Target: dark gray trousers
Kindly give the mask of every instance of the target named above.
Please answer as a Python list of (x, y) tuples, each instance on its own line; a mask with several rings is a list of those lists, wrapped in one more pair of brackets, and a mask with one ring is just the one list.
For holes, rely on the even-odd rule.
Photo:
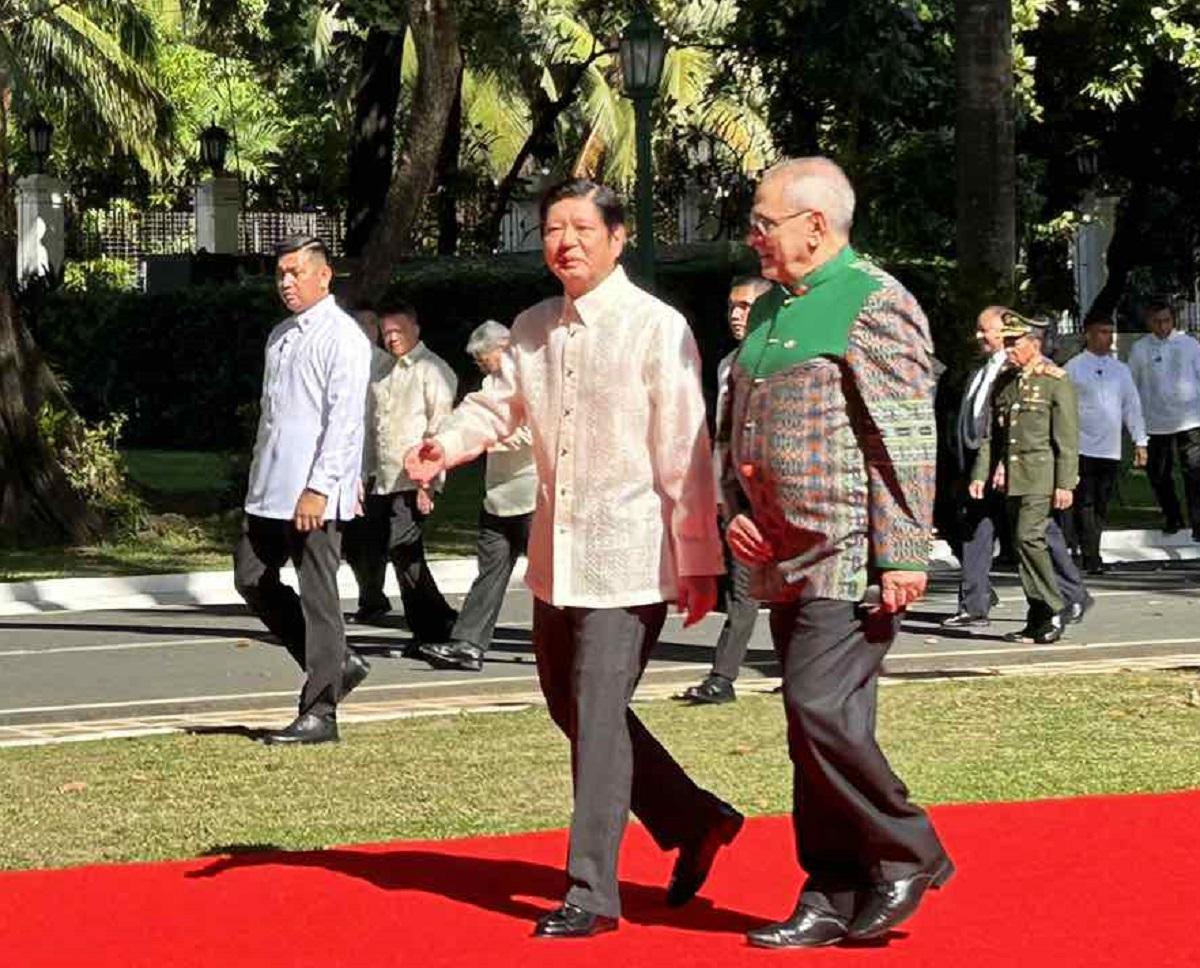
[(1108, 506), (1116, 487), (1121, 468), (1120, 460), (1099, 458), (1081, 455), (1079, 459), (1079, 481), (1075, 489), (1073, 506), (1063, 517), (1063, 529), (1069, 545), (1079, 548), (1082, 563), (1085, 568), (1094, 568), (1102, 565), (1100, 546), (1107, 520)]
[(1164, 524), (1176, 527), (1183, 527), (1184, 517), (1176, 491), (1174, 477), (1174, 457), (1178, 456), (1183, 478), (1184, 494), (1188, 512), (1188, 523), (1193, 528), (1200, 527), (1200, 427), (1172, 434), (1149, 435), (1147, 474), (1165, 519)]
[[(336, 521), (327, 522), (323, 528), (306, 533), (298, 532), (291, 521), (244, 515), (242, 535), (234, 551), (234, 577), (236, 590), (272, 633), (281, 639), (289, 654), (308, 675), (299, 699), (299, 713), (329, 714), (335, 711), (346, 652), (346, 642), (336, 578), (339, 565), (342, 524)], [(300, 594), (280, 581), (280, 569), (289, 559), (296, 569)]]
[(731, 681), (736, 680), (745, 657), (758, 615), (759, 603), (749, 595), (750, 579), (750, 569), (727, 552), (728, 566), (726, 612), (726, 618), (717, 641), (712, 672)]
[(367, 495), (364, 515), (353, 522), (347, 549), (347, 559), (355, 575), (359, 590), (358, 606), (363, 612), (390, 608), (390, 603), (383, 592), (387, 564), (390, 559), (396, 571), (406, 623), (416, 639), (428, 642), (442, 642), (447, 640), (456, 615), (439, 590), (427, 564), (423, 541), (422, 523), (425, 517), (416, 509), (416, 490), (382, 495)]
[[(961, 581), (959, 591), (959, 606), (973, 615), (986, 616), (990, 610), (991, 580), (990, 575), (999, 522), (1005, 520), (1004, 495), (989, 489), (982, 501), (971, 501), (967, 511), (961, 557)], [(1058, 520), (1051, 516), (1046, 525), (1046, 539), (1059, 591), (1068, 605), (1083, 601), (1087, 594), (1081, 574), (1072, 558)]]
[(770, 621), (773, 641), (783, 667), (783, 695), (787, 719), (789, 752), (794, 768), (793, 818), (799, 862), (808, 875), (801, 900), (846, 918), (853, 916), (859, 893), (876, 881), (901, 878), (934, 866), (946, 853), (925, 812), (909, 800), (907, 788), (890, 767), (875, 738), (877, 680), (880, 667), (900, 625), (898, 616), (865, 613), (854, 603), (822, 599), (771, 605)]
[(501, 517), (482, 510), (479, 517), (477, 545), (478, 573), (460, 609), (450, 639), (471, 644), (485, 651), (490, 645), (496, 623), (516, 561), (527, 549), (532, 513)]
[(666, 616), (666, 603), (624, 608), (559, 608), (534, 599), (533, 638), (540, 683), (552, 719), (570, 741), (574, 798), (567, 865), (568, 889), (564, 900), (591, 912), (616, 918), (620, 912), (617, 870), (619, 848), (631, 808), (662, 850), (696, 842), (717, 819), (718, 798), (697, 786), (628, 707)]

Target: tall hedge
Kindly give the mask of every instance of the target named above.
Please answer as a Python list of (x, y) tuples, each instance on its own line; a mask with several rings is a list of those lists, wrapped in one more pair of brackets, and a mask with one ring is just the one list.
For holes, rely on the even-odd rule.
[[(261, 387), (262, 355), (266, 334), (285, 314), (272, 285), (262, 280), (237, 285), (203, 287), (156, 295), (104, 292), (56, 293), (39, 305), (34, 334), (58, 373), (68, 382), (71, 398), (84, 416), (96, 420), (118, 411), (127, 414), (126, 445), (197, 449), (240, 449), (249, 445), (239, 410), (257, 401)], [(418, 307), (424, 341), (458, 371), (463, 389), (477, 385), (478, 375), (463, 349), (471, 329), (489, 317), (508, 324), (518, 312), (559, 289), (536, 253), (473, 258), (413, 260), (398, 267), (392, 290)], [(682, 247), (665, 253), (658, 266), (657, 292), (690, 319), (705, 362), (705, 389), (710, 398), (717, 360), (731, 347), (725, 324), (725, 302), (731, 277), (754, 269), (754, 257), (740, 246), (718, 245)], [(937, 308), (945, 304), (945, 266), (891, 267), (937, 319)]]

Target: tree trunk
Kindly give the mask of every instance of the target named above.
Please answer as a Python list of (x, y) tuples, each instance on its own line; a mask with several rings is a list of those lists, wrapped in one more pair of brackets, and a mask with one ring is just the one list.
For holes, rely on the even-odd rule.
[(386, 290), (396, 263), (411, 249), (411, 235), (427, 196), (434, 183), (438, 161), (447, 126), (459, 88), (459, 77), (462, 67), (458, 22), (453, 0), (408, 0), (407, 7), (418, 58), (418, 76), (402, 148), (396, 158), (382, 217), (372, 233), (364, 254), (361, 268), (353, 287), (356, 295), (377, 299)]
[[(956, 68), (957, 90), (956, 138), (957, 176), (957, 258), (962, 295), (979, 309), (991, 301), (1009, 302), (1013, 296), (1016, 255), (1016, 206), (1015, 117), (1012, 52), (1012, 0), (956, 0)], [(973, 316), (962, 323), (973, 327)]]
[(437, 167), (438, 254), (452, 256), (458, 253), (459, 231), (457, 199), (459, 189), (459, 172), (458, 163), (462, 140), (462, 70), (459, 71), (457, 95), (454, 100), (440, 154)]
[(395, 135), (394, 123), (402, 87), (402, 64), (404, 29), (395, 32), (371, 28), (367, 36), (361, 60), (359, 81), (354, 100), (354, 121), (348, 157), (347, 211), (344, 247), (347, 255), (358, 257), (362, 255), (366, 245), (381, 216), (392, 172)]

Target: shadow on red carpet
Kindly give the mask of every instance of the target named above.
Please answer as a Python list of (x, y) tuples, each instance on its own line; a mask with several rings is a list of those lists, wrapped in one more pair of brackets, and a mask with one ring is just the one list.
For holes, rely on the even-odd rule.
[(788, 818), (754, 818), (731, 848), (723, 852), (700, 898), (679, 911), (662, 904), (672, 857), (659, 852), (640, 827), (631, 827), (622, 857), (623, 922), (618, 932), (586, 941), (548, 941), (529, 938), (530, 922), (562, 898), (563, 831), (509, 837), (350, 847), (303, 853), (224, 847), (221, 856), (164, 864), (115, 865), (0, 874), (0, 964), (21, 968), (48, 966), (181, 966), (422, 966), (604, 966), (625, 958), (638, 965), (739, 965), (797, 958), (818, 965), (972, 968), (1200, 966), (1200, 792), (940, 807), (932, 812), (960, 872), (943, 891), (931, 893), (918, 915), (883, 945), (788, 952), (759, 951), (744, 944), (746, 929), (788, 915), (799, 885)]

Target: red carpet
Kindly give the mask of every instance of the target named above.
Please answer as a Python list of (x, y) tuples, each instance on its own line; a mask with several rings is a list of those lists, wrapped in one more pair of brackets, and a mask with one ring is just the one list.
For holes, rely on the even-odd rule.
[(787, 818), (753, 820), (733, 847), (720, 857), (702, 898), (678, 913), (660, 903), (671, 859), (657, 851), (640, 828), (630, 828), (621, 873), (626, 919), (618, 932), (585, 942), (529, 939), (530, 921), (560, 897), (565, 835), (561, 832), (514, 837), (356, 847), (308, 853), (254, 853), (166, 864), (110, 866), (0, 874), (0, 966), (105, 966), (248, 966), (552, 966), (677, 965), (760, 965), (793, 960), (809, 965), (983, 968), (1200, 966), (1200, 791), (1160, 796), (1099, 798), (939, 808), (933, 814), (960, 871), (886, 947), (784, 952), (761, 951), (744, 945), (742, 931), (790, 912), (798, 882)]

